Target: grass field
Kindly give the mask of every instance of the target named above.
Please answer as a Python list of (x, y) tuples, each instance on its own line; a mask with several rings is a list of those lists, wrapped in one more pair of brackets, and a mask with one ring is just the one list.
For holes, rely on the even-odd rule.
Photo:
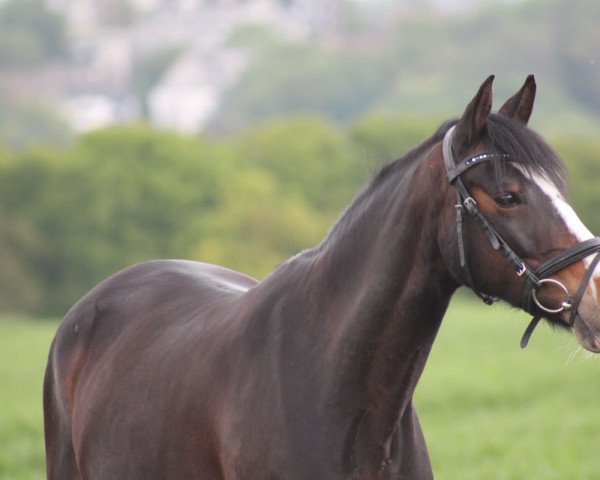
[(43, 443), (42, 404), (41, 399), (43, 374), (50, 343), (57, 325), (56, 321), (34, 321), (14, 316), (2, 316), (0, 320), (0, 480), (28, 480), (45, 478), (45, 470)]
[[(417, 390), (416, 403), (427, 441), (437, 480), (495, 479), (500, 480), (592, 480), (600, 477), (600, 359), (591, 359), (576, 349), (574, 340), (564, 332), (555, 332), (543, 324), (539, 326), (526, 350), (520, 350), (519, 340), (529, 318), (501, 306), (487, 307), (459, 297), (453, 304), (444, 322), (427, 367)], [(57, 323), (5, 316), (0, 318), (0, 480), (44, 479), (44, 468), (41, 387), (47, 351)]]
[(573, 336), (563, 331), (554, 331), (544, 323), (539, 325), (526, 349), (520, 350), (519, 341), (530, 317), (499, 305), (490, 307), (477, 303), (460, 301), (453, 303), (445, 319), (428, 364), (418, 388), (415, 401), (427, 441), (436, 479), (553, 480), (591, 480), (600, 479), (600, 359), (592, 358), (577, 346)]

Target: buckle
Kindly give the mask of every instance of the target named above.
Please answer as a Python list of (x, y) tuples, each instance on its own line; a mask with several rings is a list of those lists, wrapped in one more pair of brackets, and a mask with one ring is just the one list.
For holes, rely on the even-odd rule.
[(467, 211), (471, 214), (473, 214), (477, 209), (477, 204), (475, 200), (471, 197), (469, 195), (463, 202), (463, 204)]
[(475, 200), (471, 197), (470, 196), (464, 199), (463, 204), (466, 208), (469, 208), (469, 206), (473, 206), (473, 207), (477, 206), (477, 204)]

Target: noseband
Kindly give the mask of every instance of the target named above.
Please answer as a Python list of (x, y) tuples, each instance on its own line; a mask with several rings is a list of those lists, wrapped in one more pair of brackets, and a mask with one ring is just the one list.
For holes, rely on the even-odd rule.
[[(490, 160), (506, 160), (510, 156), (500, 153), (481, 153), (457, 164), (452, 151), (452, 140), (455, 127), (453, 125), (446, 134), (443, 143), (443, 155), (449, 183), (455, 188), (457, 196), (456, 209), (456, 225), (460, 264), (465, 274), (466, 283), (486, 304), (490, 305), (499, 299), (478, 290), (474, 284), (465, 252), (465, 244), (463, 236), (463, 221), (465, 212), (469, 215), (487, 236), (493, 248), (499, 251), (515, 270), (517, 276), (524, 277), (525, 283), (522, 299), (522, 308), (534, 316), (521, 339), (521, 347), (525, 348), (534, 329), (544, 314), (555, 314), (570, 310), (569, 323), (573, 325), (583, 294), (596, 266), (600, 260), (600, 238), (595, 237), (570, 247), (541, 265), (534, 271), (519, 257), (482, 213), (459, 177), (471, 167)], [(572, 264), (594, 253), (597, 253), (586, 271), (574, 296), (571, 296), (564, 284), (550, 277), (554, 274)], [(553, 308), (543, 305), (537, 297), (537, 290), (544, 285), (552, 285), (564, 292), (564, 298), (559, 307)]]

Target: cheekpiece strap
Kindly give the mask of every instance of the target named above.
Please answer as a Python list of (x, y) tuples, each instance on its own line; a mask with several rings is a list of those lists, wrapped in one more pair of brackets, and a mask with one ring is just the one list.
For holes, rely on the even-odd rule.
[(449, 183), (455, 187), (457, 195), (456, 210), (456, 223), (460, 265), (465, 275), (466, 282), (473, 292), (487, 304), (491, 305), (497, 299), (480, 291), (475, 287), (465, 252), (465, 243), (463, 235), (463, 217), (465, 212), (474, 219), (478, 225), (488, 237), (494, 249), (502, 251), (501, 246), (503, 242), (499, 235), (479, 210), (475, 201), (469, 194), (459, 177), (463, 172), (481, 162), (504, 156), (500, 154), (486, 153), (477, 155), (457, 165), (455, 161), (452, 149), (453, 132), (456, 127), (452, 126), (446, 133), (442, 144), (444, 161), (448, 177)]

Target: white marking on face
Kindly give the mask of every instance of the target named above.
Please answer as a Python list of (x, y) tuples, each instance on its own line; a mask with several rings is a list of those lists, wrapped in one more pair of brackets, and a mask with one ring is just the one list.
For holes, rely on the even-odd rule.
[[(534, 182), (550, 200), (555, 210), (563, 221), (574, 239), (580, 242), (593, 238), (594, 236), (581, 220), (573, 209), (567, 202), (554, 183), (546, 177), (537, 173), (530, 173), (520, 165), (514, 164), (515, 167), (526, 177)], [(600, 278), (600, 274), (596, 268), (588, 284), (595, 300), (597, 300), (597, 291), (595, 283), (596, 279)], [(594, 257), (590, 255), (583, 260), (585, 264), (588, 268)]]
[(575, 239), (581, 242), (595, 237), (583, 223), (570, 205), (566, 201), (555, 185), (548, 179), (538, 174), (533, 174), (532, 179), (550, 199), (555, 209)]

